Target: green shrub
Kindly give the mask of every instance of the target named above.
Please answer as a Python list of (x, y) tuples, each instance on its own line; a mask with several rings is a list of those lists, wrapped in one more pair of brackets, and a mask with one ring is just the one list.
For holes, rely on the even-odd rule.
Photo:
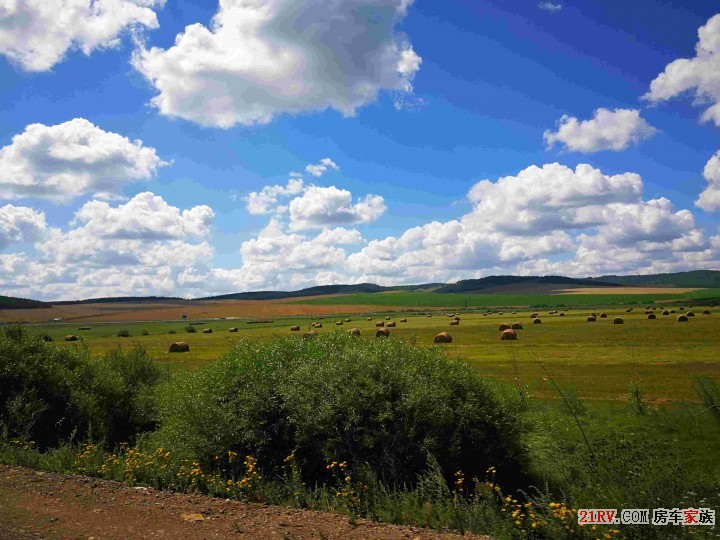
[(162, 372), (140, 347), (126, 353), (117, 349), (92, 362), (85, 347), (65, 347), (44, 341), (41, 337), (29, 335), (23, 327), (14, 325), (0, 329), (0, 431), (7, 437), (34, 441), (42, 449), (55, 446), (74, 437), (78, 440), (105, 440), (109, 443), (132, 439), (136, 433), (155, 427), (152, 390), (160, 381)]
[(168, 331), (168, 334), (176, 334), (177, 332), (176, 330), (172, 329)]
[(145, 329), (144, 329), (141, 331), (141, 335), (146, 336), (150, 335), (149, 334), (149, 331)]
[(484, 381), (464, 362), (448, 358), (440, 349), (414, 346), (399, 340), (358, 340), (339, 332), (308, 341), (282, 339), (266, 345), (243, 340), (217, 362), (197, 372), (176, 375), (160, 397), (161, 429), (150, 438), (151, 445), (172, 449), (185, 457), (213, 467), (216, 458), (229, 450), (256, 457), (262, 466), (279, 471), (285, 457), (294, 451), (304, 479), (311, 483), (327, 480), (327, 463), (346, 460), (352, 468), (368, 464), (380, 480), (390, 485), (412, 484), (426, 468), (429, 457), (434, 459), (449, 480), (458, 469), (471, 477), (482, 477), (489, 466), (497, 466), (499, 478), (509, 485), (519, 480), (519, 429), (515, 417), (494, 396)]
[(117, 332), (117, 337), (130, 337), (131, 335), (130, 331), (127, 329), (122, 329)]
[(185, 331), (188, 333), (196, 333), (196, 330), (194, 326), (190, 325), (189, 325), (185, 327)]

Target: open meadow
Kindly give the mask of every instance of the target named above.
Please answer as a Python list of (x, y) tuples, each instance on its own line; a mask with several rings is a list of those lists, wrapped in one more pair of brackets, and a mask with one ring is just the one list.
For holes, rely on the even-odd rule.
[[(505, 295), (498, 300), (494, 295), (444, 295), (428, 293), (403, 293), (359, 295), (265, 302), (284, 315), (258, 323), (248, 318), (248, 305), (233, 311), (232, 303), (219, 311), (195, 307), (195, 314), (241, 316), (229, 319), (192, 317), (193, 311), (185, 307), (165, 311), (168, 319), (189, 311), (191, 319), (183, 320), (101, 322), (90, 322), (94, 315), (77, 316), (73, 322), (38, 323), (31, 326), (33, 332), (44, 333), (61, 343), (68, 334), (81, 336), (93, 356), (118, 347), (143, 346), (153, 358), (171, 370), (198, 368), (228, 351), (233, 343), (243, 339), (267, 342), (288, 335), (301, 339), (303, 334), (311, 329), (321, 334), (358, 328), (363, 339), (375, 339), (376, 323), (390, 318), (397, 326), (389, 329), (391, 336), (431, 347), (435, 335), (446, 330), (452, 335), (453, 343), (441, 345), (449, 355), (465, 359), (483, 375), (508, 383), (527, 385), (531, 394), (547, 396), (555, 394), (540, 363), (563, 385), (572, 387), (581, 397), (592, 400), (620, 401), (625, 399), (630, 381), (637, 381), (649, 402), (694, 400), (693, 379), (701, 375), (720, 379), (720, 308), (710, 306), (691, 308), (693, 300), (718, 294), (714, 289), (687, 293), (603, 295)], [(499, 324), (521, 322), (517, 341), (500, 341)], [(464, 309), (464, 298), (470, 306), (481, 299), (488, 305), (544, 305), (544, 308)], [(175, 341), (188, 341), (191, 351), (184, 353), (168, 353), (169, 345)], [(148, 312), (148, 306), (136, 311), (121, 311), (116, 307), (116, 317), (135, 318)], [(691, 309), (696, 314), (686, 323), (676, 322), (681, 309)], [(458, 306), (451, 311), (440, 310), (436, 307), (441, 301)], [(150, 312), (162, 318), (163, 307), (153, 305)], [(461, 318), (459, 325), (451, 326), (450, 312)], [(649, 319), (645, 312), (651, 305), (656, 319)], [(593, 310), (598, 316), (595, 323), (586, 322)], [(531, 316), (535, 312), (543, 322), (534, 325)], [(307, 314), (306, 304), (318, 308), (318, 312)], [(286, 315), (294, 305), (299, 308), (294, 316)], [(613, 324), (614, 317), (623, 317), (624, 324)], [(662, 306), (675, 313), (662, 316)], [(290, 332), (292, 325), (299, 325), (302, 331)], [(322, 328), (311, 328), (312, 323), (322, 323)], [(422, 307), (416, 306), (416, 296), (422, 300)], [(86, 309), (100, 311), (97, 306), (89, 305)], [(227, 331), (233, 327), (239, 328), (237, 334)], [(382, 304), (393, 300), (382, 312)], [(602, 310), (608, 318), (599, 318)], [(254, 307), (264, 302), (250, 302)], [(262, 315), (268, 311), (255, 308)], [(78, 346), (74, 341), (66, 346)]]

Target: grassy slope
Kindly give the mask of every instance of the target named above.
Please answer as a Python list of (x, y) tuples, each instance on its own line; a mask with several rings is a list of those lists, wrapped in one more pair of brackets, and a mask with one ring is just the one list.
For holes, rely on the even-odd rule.
[[(587, 311), (571, 310), (563, 317), (541, 313), (543, 324), (532, 325), (527, 310), (516, 314), (483, 316), (479, 313), (461, 313), (461, 326), (451, 328), (449, 318), (436, 315), (431, 318), (410, 314), (407, 321), (391, 331), (393, 336), (417, 340), (419, 344), (432, 345), (433, 336), (441, 331), (450, 331), (455, 341), (445, 347), (449, 354), (461, 356), (488, 377), (511, 383), (517, 374), (524, 384), (529, 384), (533, 393), (550, 396), (554, 395), (534, 357), (541, 359), (562, 385), (573, 385), (581, 396), (597, 400), (624, 400), (634, 370), (641, 381), (641, 387), (650, 398), (675, 400), (694, 399), (692, 381), (694, 376), (707, 375), (720, 380), (720, 365), (717, 361), (717, 352), (720, 348), (720, 308), (712, 308), (713, 316), (699, 314), (687, 324), (676, 323), (675, 318), (658, 315), (658, 320), (647, 320), (641, 309), (626, 315), (624, 307), (608, 311), (609, 317), (592, 324), (585, 321)], [(272, 324), (246, 324), (242, 321), (223, 320), (209, 321), (195, 333), (185, 333), (183, 322), (90, 325), (91, 329), (80, 331), (78, 325), (52, 324), (33, 326), (34, 331), (46, 332), (57, 340), (70, 333), (82, 335), (94, 355), (121, 345), (126, 346), (136, 343), (146, 346), (152, 357), (173, 369), (196, 368), (226, 352), (233, 341), (244, 338), (267, 341), (289, 334), (290, 324), (300, 324), (303, 332), (309, 328), (310, 318), (276, 319)], [(342, 317), (323, 319), (322, 333), (358, 327), (364, 337), (373, 338), (377, 317), (368, 323), (363, 316), (350, 317), (353, 321), (337, 328), (334, 322)], [(525, 325), (517, 342), (499, 342), (497, 329), (500, 322), (521, 321)], [(189, 341), (192, 351), (184, 354), (168, 354), (167, 349), (171, 341)], [(612, 325), (612, 317), (620, 314), (625, 320), (625, 325)], [(133, 336), (127, 338), (117, 337), (118, 330), (127, 328)], [(201, 334), (203, 327), (212, 327), (214, 334)], [(232, 325), (240, 328), (238, 333), (227, 332)], [(143, 328), (149, 332), (149, 336), (141, 336)], [(392, 317), (397, 321), (401, 316), (397, 314)]]
[(705, 289), (683, 294), (557, 294), (550, 295), (524, 294), (458, 294), (448, 293), (444, 294), (425, 292), (402, 292), (382, 294), (360, 294), (308, 299), (303, 299), (297, 303), (329, 305), (378, 305), (416, 307), (440, 307), (457, 308), (464, 307), (466, 302), (468, 307), (506, 307), (510, 306), (525, 307), (600, 306), (649, 304), (654, 302), (690, 300), (720, 297), (720, 289)]

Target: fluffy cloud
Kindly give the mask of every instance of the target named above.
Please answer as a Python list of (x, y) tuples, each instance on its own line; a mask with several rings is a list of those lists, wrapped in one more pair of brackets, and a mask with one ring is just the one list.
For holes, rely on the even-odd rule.
[(171, 206), (161, 198), (151, 193), (141, 193), (125, 203), (113, 207), (106, 202), (93, 200), (80, 207), (67, 230), (49, 228), (35, 244), (37, 255), (11, 254), (0, 256), (0, 269), (13, 269), (12, 275), (0, 271), (0, 288), (21, 296), (52, 298), (83, 298), (103, 296), (130, 295), (179, 294), (184, 290), (179, 277), (190, 269), (199, 268), (208, 273), (207, 263), (214, 255), (208, 241), (214, 213), (208, 206), (198, 206), (184, 210)]
[(316, 177), (322, 176), (327, 170), (331, 168), (337, 171), (339, 168), (337, 164), (333, 162), (330, 158), (324, 158), (316, 164), (311, 164), (306, 167), (306, 171), (310, 174)]
[(164, 115), (183, 118), (206, 126), (228, 128), (237, 124), (248, 125), (269, 123), (278, 114), (294, 114), (331, 108), (347, 116), (353, 115), (358, 108), (375, 100), (381, 90), (409, 93), (412, 89), (412, 81), (421, 61), (407, 40), (396, 32), (396, 26), (405, 15), (412, 0), (352, 0), (333, 2), (317, 0), (220, 0), (219, 9), (208, 28), (199, 23), (187, 26), (170, 48), (140, 48), (133, 57), (133, 66), (146, 77), (159, 93), (151, 102)]
[(30, 208), (24, 207), (18, 207), (11, 205), (0, 206), (0, 251), (12, 243), (21, 242), (32, 242), (39, 239), (46, 229), (45, 215)]
[(718, 151), (707, 163), (704, 169), (704, 178), (708, 181), (708, 185), (704, 191), (700, 195), (695, 205), (709, 212), (720, 210), (720, 151)]
[(157, 28), (158, 24), (153, 7), (162, 7), (164, 0), (7, 0), (0, 3), (0, 52), (23, 69), (32, 72), (46, 71), (62, 60), (68, 51), (77, 48), (88, 56), (96, 49), (115, 47), (120, 43), (119, 35), (125, 30), (138, 27)]
[(555, 133), (549, 130), (544, 131), (543, 137), (549, 149), (556, 143), (562, 143), (567, 150), (586, 153), (590, 153), (605, 150), (621, 151), (654, 135), (658, 131), (639, 116), (641, 111), (628, 109), (617, 109), (613, 111), (603, 108), (598, 108), (591, 120), (580, 121), (575, 117), (563, 115), (558, 123), (558, 129)]
[(377, 195), (367, 195), (353, 204), (351, 192), (331, 186), (327, 187), (309, 186), (302, 195), (291, 200), (289, 206), (291, 230), (300, 230), (338, 225), (367, 223), (378, 219), (386, 210), (383, 198)]
[(52, 127), (41, 124), (29, 124), (22, 133), (14, 136), (10, 145), (0, 149), (0, 199), (44, 198), (57, 202), (67, 201), (84, 194), (117, 194), (126, 183), (152, 178), (159, 167), (166, 165), (158, 156), (154, 148), (144, 146), (141, 140), (132, 141), (118, 134), (104, 131), (85, 119), (78, 118)]
[(701, 117), (702, 121), (713, 121), (715, 125), (720, 126), (720, 13), (709, 19), (706, 24), (698, 30), (699, 41), (696, 45), (696, 57), (688, 59), (677, 59), (666, 66), (664, 71), (653, 80), (650, 86), (650, 90), (643, 98), (653, 102), (662, 102), (692, 91), (695, 95), (695, 104), (700, 105), (710, 104)]
[(540, 2), (537, 7), (542, 10), (547, 11), (551, 13), (556, 13), (562, 10), (563, 7), (562, 4), (549, 2)]

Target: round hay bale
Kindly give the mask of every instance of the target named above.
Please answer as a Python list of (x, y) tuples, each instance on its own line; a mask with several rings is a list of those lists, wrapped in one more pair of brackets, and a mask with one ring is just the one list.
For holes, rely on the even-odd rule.
[(317, 335), (317, 333), (313, 331), (310, 331), (303, 334), (303, 340), (309, 340), (315, 338)]
[(349, 330), (348, 331), (347, 333), (354, 336), (360, 336), (361, 334), (360, 330), (357, 328), (353, 328)]
[(78, 336), (74, 335), (66, 335), (64, 339), (66, 340), (64, 341), (76, 341), (78, 340)]
[(537, 318), (533, 319), (533, 324), (541, 324), (541, 320), (540, 318)]
[(386, 328), (380, 328), (376, 330), (375, 338), (383, 337), (389, 337), (390, 333), (388, 329)]
[(564, 317), (565, 315), (564, 311), (563, 313), (562, 311), (559, 315), (560, 317)]
[(170, 353), (177, 353), (188, 352), (190, 351), (190, 347), (188, 343), (186, 342), (175, 342), (170, 345), (169, 350)]
[(521, 323), (519, 322), (515, 322), (511, 324), (511, 329), (517, 330), (518, 329), (523, 329), (523, 327)]
[(626, 309), (626, 312), (629, 313), (633, 311), (633, 308), (630, 308)]
[(711, 311), (709, 310), (704, 310), (702, 313), (705, 315), (710, 315), (711, 313)]
[(80, 327), (77, 329), (82, 331), (85, 330), (91, 330), (91, 327)]
[(376, 328), (377, 327), (384, 327), (385, 325), (386, 324), (382, 321), (379, 321), (375, 323)]
[(677, 322), (688, 322), (688, 317), (684, 315), (679, 315), (677, 318)]
[(624, 324), (624, 320), (622, 318), (618, 317), (617, 317), (613, 319), (613, 324)]
[(343, 321), (338, 321), (334, 324), (339, 325), (343, 325)]
[(674, 314), (677, 312), (674, 310), (670, 310), (669, 314), (670, 312), (670, 314)]
[(385, 320), (389, 320), (392, 318), (390, 316), (386, 316), (385, 319)]
[(293, 332), (299, 332), (300, 330), (300, 326), (298, 325), (294, 325), (290, 327), (290, 331)]
[(512, 311), (511, 314), (517, 314), (517, 312), (516, 311)]
[(389, 327), (396, 327), (396, 323), (393, 321), (389, 322), (388, 322), (386, 326)]
[(450, 343), (452, 342), (452, 338), (450, 334), (446, 332), (441, 332), (435, 336), (433, 342), (436, 343)]
[(203, 333), (205, 334), (209, 334), (213, 332), (211, 328), (205, 328), (204, 330), (203, 328)]
[(502, 340), (517, 340), (517, 334), (514, 330), (510, 329), (506, 329), (501, 333), (500, 338)]
[(537, 318), (538, 314), (539, 313), (532, 313), (530, 316), (531, 319), (533, 319)]
[(601, 313), (600, 316), (600, 318), (607, 318), (607, 314), (605, 313)]
[(323, 326), (323, 324), (321, 323), (315, 323), (311, 326), (314, 328), (322, 328)]
[(687, 317), (693, 317), (695, 316), (694, 312), (690, 311), (687, 311), (686, 314)]
[(680, 307), (679, 306), (678, 311), (683, 312), (685, 311), (685, 308), (684, 307)]
[(351, 319), (348, 318), (343, 321), (345, 322), (351, 322)]
[(371, 317), (367, 317), (366, 320), (368, 321), (372, 321), (372, 318)]
[(649, 315), (648, 313), (647, 319), (650, 320), (656, 319), (656, 315), (654, 313), (650, 313)]
[(454, 320), (450, 322), (450, 325), (454, 326), (458, 326), (459, 325), (459, 321), (455, 320)]
[(503, 312), (500, 312), (497, 314), (502, 315), (503, 315)]
[(662, 312), (663, 317), (664, 316), (668, 316), (670, 313), (670, 312), (666, 310)]
[[(454, 318), (454, 320), (459, 321), (461, 320), (461, 318), (457, 316)], [(503, 314), (501, 313), (500, 313), (501, 315)]]
[(591, 315), (587, 317), (587, 322), (596, 322), (596, 317)]
[(229, 329), (229, 332), (234, 333), (238, 332), (238, 328), (237, 327), (233, 327)]
[(501, 332), (510, 328), (510, 325), (506, 324), (507, 323), (503, 323), (499, 325), (498, 331)]
[(400, 318), (400, 322), (405, 323), (407, 323), (407, 319), (405, 318), (401, 319)]

